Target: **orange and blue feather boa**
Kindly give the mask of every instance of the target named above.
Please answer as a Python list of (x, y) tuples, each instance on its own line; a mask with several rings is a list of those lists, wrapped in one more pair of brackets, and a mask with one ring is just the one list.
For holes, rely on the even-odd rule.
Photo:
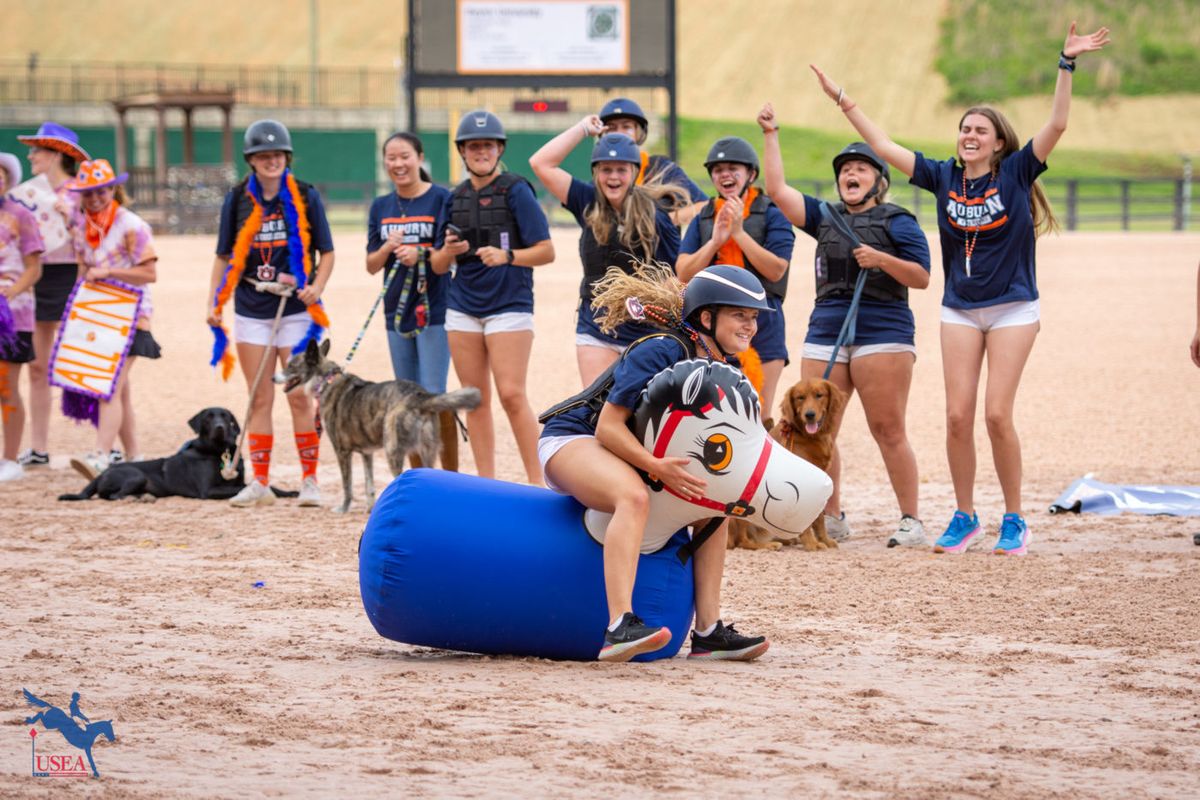
[[(296, 292), (301, 290), (316, 276), (311, 250), (311, 232), (307, 215), (307, 203), (290, 168), (283, 173), (282, 209), (287, 235), (289, 267), (296, 281)], [(252, 174), (247, 182), (246, 191), (252, 202), (252, 210), (236, 235), (232, 253), (213, 301), (214, 310), (223, 309), (241, 280), (254, 239), (261, 229), (264, 203), (256, 176)], [(229, 335), (223, 325), (210, 326), (214, 336), (214, 346), (210, 366), (220, 364), (223, 379), (228, 380), (234, 366), (235, 358), (229, 344)], [(312, 321), (304, 337), (292, 351), (302, 352), (310, 341), (319, 341), (330, 322), (319, 299), (315, 304), (305, 307)]]

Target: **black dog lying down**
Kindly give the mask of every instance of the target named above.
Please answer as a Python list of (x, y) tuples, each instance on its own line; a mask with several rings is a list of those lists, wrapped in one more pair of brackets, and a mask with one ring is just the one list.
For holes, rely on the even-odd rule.
[[(166, 458), (112, 465), (77, 494), (65, 494), (58, 497), (60, 501), (85, 500), (97, 496), (107, 500), (118, 500), (126, 497), (148, 495), (155, 497), (179, 496), (196, 499), (229, 499), (238, 493), (245, 483), (243, 463), (239, 457), (234, 478), (226, 480), (221, 475), (222, 466), (233, 456), (241, 430), (233, 414), (225, 408), (205, 408), (187, 422), (198, 437), (185, 443), (179, 451)], [(274, 490), (277, 496), (290, 496), (295, 494)]]

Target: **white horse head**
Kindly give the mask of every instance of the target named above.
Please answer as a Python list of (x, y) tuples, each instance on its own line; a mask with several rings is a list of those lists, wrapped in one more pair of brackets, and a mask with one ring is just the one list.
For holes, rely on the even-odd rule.
[[(651, 476), (643, 476), (650, 492), (650, 510), (643, 541), (643, 552), (659, 549), (678, 529), (713, 516), (736, 516), (783, 535), (796, 535), (808, 528), (822, 510), (833, 489), (830, 477), (808, 462), (792, 454), (769, 437), (761, 422), (757, 392), (740, 371), (723, 363), (695, 359), (680, 362), (654, 376), (643, 392), (631, 421), (634, 434), (648, 451), (657, 456), (689, 457), (688, 471), (708, 482), (704, 497), (685, 499)], [(602, 532), (611, 516), (589, 510), (585, 518), (589, 531)]]

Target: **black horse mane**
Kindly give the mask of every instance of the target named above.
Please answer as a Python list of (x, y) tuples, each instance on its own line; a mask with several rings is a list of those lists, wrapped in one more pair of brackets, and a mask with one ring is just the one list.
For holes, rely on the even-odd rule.
[(677, 363), (657, 374), (649, 383), (641, 394), (632, 419), (634, 433), (643, 441), (647, 425), (653, 425), (655, 437), (667, 407), (688, 412), (701, 418), (707, 418), (703, 410), (709, 406), (719, 408), (725, 403), (731, 403), (735, 412), (757, 423), (760, 418), (758, 393), (741, 371), (727, 364), (699, 359), (689, 359)]

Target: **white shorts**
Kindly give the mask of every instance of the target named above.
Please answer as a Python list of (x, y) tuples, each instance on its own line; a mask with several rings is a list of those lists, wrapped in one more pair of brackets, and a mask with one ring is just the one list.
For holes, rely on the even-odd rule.
[(234, 337), (237, 343), (265, 346), (272, 346), (289, 351), (301, 342), (313, 321), (312, 317), (306, 311), (297, 314), (285, 315), (280, 319), (279, 327), (272, 342), (271, 331), (274, 324), (274, 318), (258, 319), (235, 314), (234, 325)]
[(544, 480), (548, 488), (560, 494), (570, 494), (552, 482), (546, 473), (546, 464), (552, 457), (568, 443), (580, 439), (590, 439), (595, 437), (588, 435), (578, 434), (574, 435), (546, 436), (538, 439), (538, 457), (542, 468)]
[(617, 353), (623, 353), (627, 346), (610, 340), (608, 341), (583, 333), (576, 333), (575, 344), (578, 347), (595, 347), (613, 351)]
[[(880, 344), (840, 347), (835, 363), (848, 363), (852, 360), (875, 354), (890, 353), (911, 353), (916, 359), (916, 349), (914, 345), (902, 343), (882, 343)], [(802, 358), (827, 362), (834, 351), (834, 345), (823, 345), (811, 343), (804, 343)]]
[(962, 325), (972, 327), (985, 333), (994, 329), (1008, 327), (1038, 324), (1040, 320), (1040, 306), (1038, 300), (1005, 303), (993, 306), (968, 310), (954, 309), (943, 306), (941, 310), (941, 321), (945, 324)]
[(446, 309), (445, 330), (449, 332), (480, 333), (486, 336), (491, 334), (534, 330), (533, 314), (529, 312), (508, 312), (480, 318), (452, 309)]

